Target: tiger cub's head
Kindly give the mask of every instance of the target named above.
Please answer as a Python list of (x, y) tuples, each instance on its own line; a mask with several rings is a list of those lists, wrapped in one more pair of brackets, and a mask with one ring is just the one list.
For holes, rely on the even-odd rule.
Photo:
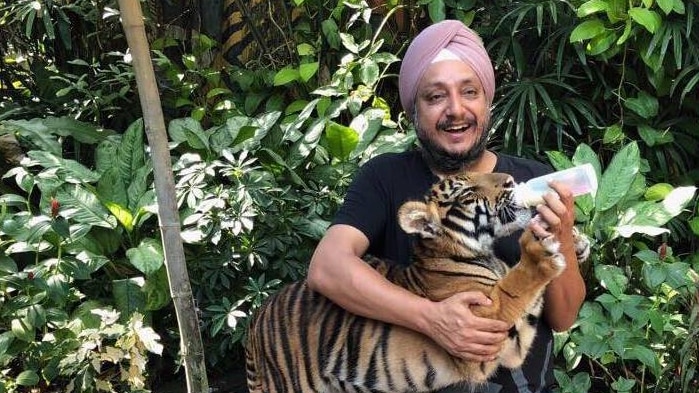
[(533, 216), (530, 209), (516, 203), (513, 193), (515, 182), (511, 176), (499, 173), (464, 173), (456, 175), (448, 176), (433, 185), (423, 201), (410, 201), (403, 204), (398, 212), (399, 222), (403, 230), (410, 234), (417, 234), (425, 242), (435, 242), (434, 247), (449, 247), (451, 252), (458, 251), (454, 248), (465, 248), (473, 252), (490, 251), (494, 239), (508, 235), (517, 230), (525, 228)]

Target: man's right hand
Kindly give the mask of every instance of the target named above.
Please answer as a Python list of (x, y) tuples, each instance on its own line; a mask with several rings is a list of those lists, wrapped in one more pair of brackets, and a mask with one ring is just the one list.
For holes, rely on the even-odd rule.
[(503, 341), (508, 337), (509, 325), (502, 321), (478, 317), (469, 310), (471, 305), (479, 305), (488, 306), (492, 301), (480, 292), (462, 292), (454, 295), (442, 301), (432, 303), (434, 306), (427, 316), (431, 322), (422, 332), (430, 337), (452, 355), (463, 359), (475, 361), (487, 361), (494, 360), (499, 352)]

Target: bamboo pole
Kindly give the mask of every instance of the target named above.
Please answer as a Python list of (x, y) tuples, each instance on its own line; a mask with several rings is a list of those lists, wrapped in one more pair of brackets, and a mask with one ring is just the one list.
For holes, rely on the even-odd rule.
[(166, 131), (159, 93), (156, 82), (145, 31), (142, 12), (139, 0), (118, 0), (124, 30), (131, 51), (139, 96), (143, 113), (145, 130), (152, 154), (159, 221), (165, 258), (166, 269), (177, 318), (181, 338), (180, 349), (185, 369), (188, 393), (209, 393), (203, 348), (199, 326), (199, 322), (186, 267), (180, 229), (180, 223), (175, 194), (174, 177), (172, 171)]

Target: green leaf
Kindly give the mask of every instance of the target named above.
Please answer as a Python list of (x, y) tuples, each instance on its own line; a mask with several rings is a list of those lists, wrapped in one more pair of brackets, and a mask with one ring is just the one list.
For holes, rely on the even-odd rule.
[[(0, 255), (0, 273), (4, 273), (9, 274), (17, 273), (18, 269), (17, 265), (13, 259), (9, 257), (4, 255)], [(0, 337), (2, 336), (0, 333)]]
[(116, 307), (120, 313), (120, 319), (124, 321), (130, 316), (136, 312), (144, 312), (146, 303), (145, 295), (142, 289), (144, 285), (144, 279), (140, 277), (136, 277), (134, 278), (116, 280), (112, 281), (112, 289), (113, 297)]
[(32, 164), (36, 164), (48, 169), (56, 169), (56, 174), (58, 178), (71, 183), (90, 183), (98, 181), (100, 175), (96, 172), (92, 171), (86, 167), (74, 160), (64, 159), (49, 152), (35, 150), (27, 152), (27, 156), (32, 159)]
[(636, 22), (640, 24), (647, 30), (651, 33), (655, 33), (662, 24), (662, 18), (654, 11), (650, 10), (646, 8), (638, 7), (631, 7), (628, 12), (630, 17)]
[(625, 196), (634, 181), (634, 179), (640, 168), (640, 152), (636, 142), (631, 142), (615, 154), (606, 170), (604, 172), (600, 181), (597, 195), (595, 201), (595, 206), (598, 211), (604, 211), (610, 209)]
[(114, 215), (119, 223), (129, 232), (133, 232), (133, 217), (130, 211), (125, 207), (119, 204), (112, 202), (105, 202), (105, 205), (110, 212)]
[(321, 138), (326, 121), (324, 118), (320, 118), (313, 121), (306, 131), (303, 137), (297, 141), (293, 145), (287, 161), (288, 165), (292, 168), (295, 168), (305, 160), (317, 146)]
[(325, 131), (328, 144), (328, 149), (331, 155), (341, 160), (346, 160), (358, 144), (359, 138), (357, 131), (349, 127), (331, 121), (327, 122)]
[[(192, 148), (198, 150), (209, 150), (209, 143), (208, 136), (203, 129), (200, 122), (190, 117), (185, 118), (173, 119), (168, 126), (168, 133), (173, 141), (177, 143), (185, 142)], [(145, 162), (141, 162), (140, 168)], [(134, 172), (137, 168), (133, 168)]]
[(126, 190), (128, 199), (128, 209), (132, 212), (136, 212), (145, 206), (142, 204), (149, 199), (146, 198), (149, 191), (153, 191), (153, 181), (149, 179), (153, 169), (150, 161), (143, 166), (137, 169), (133, 175), (131, 182)]
[(699, 217), (693, 217), (689, 222), (690, 227), (692, 231), (695, 235), (699, 236)]
[(645, 119), (657, 116), (659, 108), (659, 103), (657, 98), (643, 91), (642, 90), (636, 98), (629, 98), (624, 102), (624, 106), (633, 111)]
[(32, 386), (37, 385), (40, 381), (40, 377), (35, 371), (31, 370), (25, 370), (20, 373), (16, 378), (17, 385), (24, 386)]
[(99, 143), (95, 151), (95, 168), (99, 173), (103, 173), (109, 169), (114, 169), (117, 167), (118, 151), (121, 139), (121, 135), (110, 137)]
[(619, 298), (625, 291), (629, 281), (621, 268), (609, 265), (599, 265), (595, 267), (595, 275), (601, 285), (617, 298)]
[(605, 129), (603, 140), (603, 144), (611, 144), (620, 142), (624, 140), (625, 136), (621, 126), (619, 124), (615, 124), (610, 126)]
[(446, 8), (444, 0), (430, 0), (428, 4), (428, 11), (430, 18), (433, 22), (438, 22), (444, 20), (446, 17)]
[(307, 82), (315, 75), (317, 71), (319, 66), (319, 62), (314, 62), (312, 63), (305, 63), (300, 65), (298, 72), (300, 77), (303, 82)]
[(119, 171), (119, 168), (115, 165), (105, 170), (102, 174), (97, 185), (97, 193), (100, 200), (104, 201), (105, 204), (110, 203), (116, 204), (127, 207), (129, 198), (128, 199), (127, 190)]
[(298, 80), (299, 80), (300, 76), (299, 70), (294, 68), (290, 66), (287, 66), (277, 72), (274, 76), (273, 82), (274, 86), (282, 86)]
[(657, 4), (666, 15), (669, 15), (672, 11), (674, 6), (675, 0), (657, 0)]
[(20, 340), (27, 342), (32, 342), (35, 340), (34, 327), (28, 325), (26, 320), (20, 319), (12, 319), (11, 324), (11, 330), (14, 337)]
[(673, 186), (667, 183), (658, 183), (648, 188), (644, 194), (645, 199), (651, 201), (659, 201), (665, 198), (674, 188)]
[(143, 288), (146, 296), (146, 309), (150, 311), (155, 311), (164, 307), (170, 303), (171, 298), (166, 268), (163, 266), (156, 272), (148, 277)]
[(646, 366), (652, 371), (655, 376), (659, 376), (661, 371), (660, 362), (655, 353), (652, 349), (638, 345), (632, 347), (627, 349), (623, 355), (624, 359), (634, 359), (638, 360)]
[(608, 5), (607, 1), (601, 0), (591, 0), (584, 3), (579, 6), (576, 12), (577, 18), (584, 18), (590, 15), (598, 12), (607, 11), (608, 9)]
[(118, 150), (117, 166), (124, 185), (129, 184), (136, 170), (144, 165), (145, 161), (145, 153), (143, 136), (144, 132), (143, 120), (137, 120), (130, 125), (123, 135)]
[(340, 32), (342, 33), (339, 33), (340, 38), (343, 45), (348, 51), (354, 54), (358, 54), (359, 50), (360, 50), (359, 46), (356, 42), (354, 36), (350, 34)]
[(133, 266), (147, 276), (152, 274), (163, 266), (164, 260), (164, 256), (161, 243), (153, 238), (146, 238), (141, 242), (137, 248), (132, 248), (126, 251), (126, 255)]
[(352, 130), (356, 131), (359, 137), (359, 141), (351, 153), (350, 158), (354, 158), (358, 157), (375, 141), (376, 137), (380, 130), (386, 113), (383, 109), (373, 108), (369, 108), (354, 118), (349, 126)]
[(378, 82), (379, 78), (380, 71), (379, 67), (377, 63), (370, 59), (366, 59), (361, 63), (360, 70), (360, 78), (367, 86), (372, 86)]
[(575, 27), (575, 29), (571, 32), (570, 41), (572, 43), (576, 42), (580, 42), (591, 39), (599, 35), (603, 34), (606, 30), (604, 24), (601, 20), (597, 19), (591, 19), (593, 20), (588, 20)]
[(75, 185), (65, 184), (58, 189), (56, 193), (56, 198), (65, 209), (61, 213), (67, 218), (73, 219), (78, 222), (112, 229), (116, 228), (116, 220), (104, 206), (99, 201), (95, 195), (79, 185)]

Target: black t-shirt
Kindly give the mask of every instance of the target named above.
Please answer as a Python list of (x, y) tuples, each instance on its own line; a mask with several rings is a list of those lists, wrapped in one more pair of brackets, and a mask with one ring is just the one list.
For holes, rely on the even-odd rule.
[[(389, 153), (375, 157), (360, 168), (348, 190), (343, 204), (333, 220), (333, 224), (345, 224), (357, 228), (368, 238), (370, 243), (367, 253), (397, 263), (406, 265), (410, 263), (412, 250), (410, 237), (400, 228), (397, 219), (397, 211), (402, 204), (409, 200), (422, 200), (429, 189), (438, 179), (430, 170), (422, 158), (419, 151), (414, 150), (401, 153)], [(538, 332), (530, 353), (521, 369), (510, 370), (503, 368), (499, 369), (491, 381), (475, 390), (467, 390), (471, 393), (514, 393), (537, 392), (553, 383), (552, 360), (552, 349), (553, 345), (551, 328), (541, 319), (537, 328)], [(498, 153), (494, 172), (509, 173), (517, 183), (551, 172), (551, 168), (539, 162)], [(518, 240), (520, 233), (516, 233), (506, 238), (501, 239), (495, 243), (495, 253), (512, 267), (518, 260), (520, 255)], [(460, 390), (447, 389), (443, 391), (456, 392)]]

